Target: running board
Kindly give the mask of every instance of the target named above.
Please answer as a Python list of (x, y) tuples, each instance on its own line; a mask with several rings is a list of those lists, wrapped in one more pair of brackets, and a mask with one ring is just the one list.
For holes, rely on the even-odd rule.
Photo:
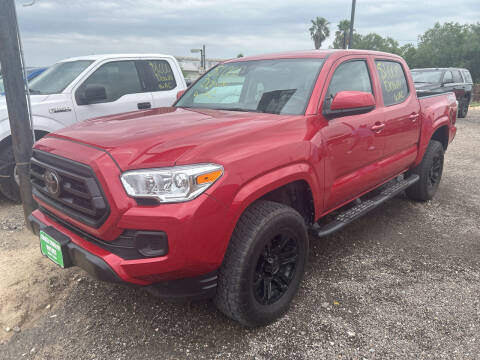
[(390, 199), (410, 186), (419, 180), (419, 175), (412, 175), (406, 179), (394, 180), (384, 186), (380, 193), (364, 201), (362, 201), (356, 205), (340, 213), (330, 222), (322, 226), (317, 223), (313, 224), (309, 231), (311, 235), (318, 237), (325, 237), (339, 230), (351, 222), (372, 210), (381, 204)]

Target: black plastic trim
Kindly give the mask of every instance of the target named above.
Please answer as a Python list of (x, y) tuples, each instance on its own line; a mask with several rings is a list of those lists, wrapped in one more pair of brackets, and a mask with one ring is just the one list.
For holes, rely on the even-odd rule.
[(68, 236), (51, 226), (48, 226), (31, 214), (29, 220), (36, 235), (38, 235), (39, 231), (47, 228), (55, 231), (61, 234), (55, 236), (66, 237), (66, 247), (69, 257), (69, 266), (77, 266), (83, 269), (94, 278), (103, 281), (115, 283), (119, 283), (136, 287), (143, 288), (155, 296), (169, 300), (191, 300), (212, 298), (215, 295), (218, 281), (218, 269), (206, 274), (195, 277), (160, 282), (145, 286), (136, 285), (122, 280), (115, 272), (105, 261), (72, 242)]
[(30, 215), (29, 220), (33, 230), (38, 235), (40, 230), (54, 231), (61, 234), (62, 248), (63, 246), (68, 255), (67, 260), (66, 267), (77, 266), (83, 269), (94, 278), (103, 281), (115, 283), (119, 283), (123, 282), (109, 265), (105, 261), (72, 242), (69, 237), (52, 227), (46, 225), (32, 215)]
[[(106, 220), (110, 214), (110, 208), (105, 194), (102, 187), (98, 181), (94, 172), (88, 165), (81, 163), (49, 153), (33, 149), (31, 162), (32, 166), (30, 171), (33, 195), (50, 206), (59, 210), (74, 219), (94, 228), (99, 228)], [(76, 189), (67, 189), (70, 195), (90, 202), (92, 208), (84, 207), (73, 202), (69, 203), (62, 197), (49, 195), (48, 191), (37, 182), (41, 181), (41, 174), (37, 174), (33, 168), (34, 165), (40, 168), (55, 170), (61, 175), (82, 183), (88, 191), (84, 194), (76, 194)]]
[(65, 221), (43, 207), (39, 207), (39, 211), (54, 221), (70, 231), (101, 248), (110, 252), (120, 257), (125, 260), (131, 260), (147, 258), (151, 258), (151, 256), (145, 256), (138, 251), (135, 242), (135, 230), (125, 230), (117, 239), (108, 242), (100, 239), (76, 227)]

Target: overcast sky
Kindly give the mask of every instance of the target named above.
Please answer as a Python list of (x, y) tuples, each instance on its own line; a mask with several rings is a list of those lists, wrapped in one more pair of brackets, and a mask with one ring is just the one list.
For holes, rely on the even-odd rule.
[[(150, 52), (192, 56), (189, 49), (206, 44), (208, 57), (229, 58), (241, 53), (248, 55), (287, 50), (312, 49), (313, 43), (308, 32), (310, 20), (317, 16), (323, 16), (330, 22), (331, 36), (321, 47), (327, 47), (331, 44), (337, 23), (341, 20), (350, 17), (351, 0), (158, 0), (37, 0), (33, 6), (27, 7), (21, 5), (32, 0), (16, 0), (20, 28), (27, 65), (47, 65), (68, 57), (92, 54), (126, 52)], [(361, 34), (376, 32), (383, 36), (391, 36), (402, 45), (408, 42), (416, 43), (418, 36), (437, 22), (455, 21), (463, 23), (477, 22), (480, 18), (480, 0), (437, 0), (433, 1), (417, 0), (357, 0), (355, 28)]]

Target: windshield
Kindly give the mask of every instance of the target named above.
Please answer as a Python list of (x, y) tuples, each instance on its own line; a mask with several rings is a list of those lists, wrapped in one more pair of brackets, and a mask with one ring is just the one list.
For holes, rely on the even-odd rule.
[(286, 59), (266, 60), (244, 61), (221, 64), (214, 68), (197, 81), (176, 104), (177, 107), (218, 109), (227, 110), (260, 112), (276, 114), (304, 114), (314, 84), (324, 60), (316, 58), (314, 59)]
[(94, 62), (91, 60), (77, 60), (79, 61), (61, 62), (56, 64), (49, 68), (29, 82), (30, 94), (56, 94), (60, 93), (84, 70)]
[(0, 94), (3, 94), (4, 92), (3, 78), (4, 77), (0, 76)]
[(443, 70), (432, 70), (430, 71), (413, 71), (411, 72), (414, 83), (440, 83)]

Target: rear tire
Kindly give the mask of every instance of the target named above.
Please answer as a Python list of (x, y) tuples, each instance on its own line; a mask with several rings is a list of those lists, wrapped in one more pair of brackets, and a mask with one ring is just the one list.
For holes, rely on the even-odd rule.
[(469, 105), (469, 98), (467, 97), (465, 97), (459, 104), (458, 118), (464, 118), (467, 116)]
[(436, 192), (440, 183), (443, 171), (444, 153), (444, 149), (441, 143), (435, 140), (431, 140), (421, 162), (417, 167), (410, 171), (410, 173), (419, 175), (420, 179), (413, 185), (406, 189), (407, 196), (413, 200), (423, 202), (427, 201), (432, 199)]
[(6, 143), (0, 150), (0, 193), (6, 198), (11, 201), (16, 203), (20, 203), (21, 199), (20, 195), (19, 188), (15, 180), (15, 160), (11, 143)]
[(285, 205), (268, 201), (258, 201), (253, 204), (243, 213), (236, 226), (220, 270), (217, 291), (214, 301), (219, 310), (232, 319), (237, 321), (246, 326), (251, 327), (263, 326), (276, 320), (287, 311), (303, 277), (304, 270), (308, 255), (308, 237), (305, 222), (301, 215), (293, 209)]

